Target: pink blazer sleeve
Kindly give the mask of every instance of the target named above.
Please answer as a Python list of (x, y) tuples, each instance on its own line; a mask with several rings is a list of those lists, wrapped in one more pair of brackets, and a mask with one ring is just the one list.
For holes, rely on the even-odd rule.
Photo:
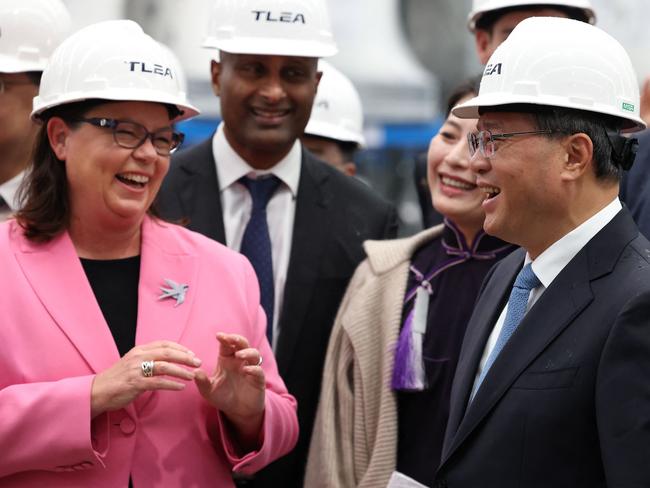
[[(35, 470), (60, 471), (71, 469), (88, 469), (92, 466), (101, 467), (107, 436), (106, 418), (90, 422), (90, 394), (94, 371), (83, 359), (69, 339), (56, 325), (26, 276), (24, 265), (16, 256), (23, 255), (34, 259), (33, 267), (42, 273), (40, 254), (10, 244), (9, 222), (0, 227), (0, 275), (6, 278), (6, 289), (0, 295), (0, 444), (2, 452), (0, 456), (0, 478), (16, 473)], [(53, 253), (65, 272), (56, 274), (56, 282), (46, 285), (51, 290), (67, 290), (72, 299), (79, 300), (79, 294), (69, 292), (79, 278), (72, 272), (65, 248), (61, 253)], [(91, 321), (83, 320), (86, 325)]]
[[(35, 470), (45, 470), (60, 471), (76, 465), (81, 469), (97, 464), (101, 465), (101, 452), (96, 451), (91, 439), (102, 435), (98, 433), (91, 434), (90, 405), (90, 389), (93, 376), (80, 376), (56, 381), (39, 383), (17, 384), (0, 389), (0, 445), (4, 446), (0, 458), (0, 478), (17, 472)], [(96, 425), (102, 430), (101, 420)]]

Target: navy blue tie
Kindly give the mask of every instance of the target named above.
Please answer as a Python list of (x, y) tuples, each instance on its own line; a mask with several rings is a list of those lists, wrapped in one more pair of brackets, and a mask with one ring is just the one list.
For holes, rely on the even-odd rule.
[(267, 317), (267, 338), (272, 344), (274, 304), (274, 287), (272, 249), (268, 227), (266, 210), (268, 202), (280, 184), (280, 180), (272, 175), (267, 177), (262, 177), (255, 179), (244, 177), (239, 180), (248, 190), (252, 198), (252, 207), (251, 216), (244, 232), (240, 250), (250, 261), (256, 273), (260, 287), (260, 300)]
[(478, 390), (489, 370), (501, 351), (512, 335), (525, 315), (528, 303), (529, 294), (531, 290), (541, 285), (540, 281), (537, 277), (532, 269), (530, 263), (523, 267), (517, 276), (509, 298), (505, 320), (495, 345), (487, 359), (482, 371), (476, 383), (471, 395), (470, 402)]

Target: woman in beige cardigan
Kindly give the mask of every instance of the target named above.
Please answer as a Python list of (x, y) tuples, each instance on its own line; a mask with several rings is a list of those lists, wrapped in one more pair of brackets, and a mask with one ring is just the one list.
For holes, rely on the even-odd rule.
[(319, 406), (308, 458), (305, 487), (318, 488), (385, 487), (393, 471), (399, 471), (426, 485), (432, 483), (440, 454), (448, 413), (448, 398), (466, 324), (483, 278), (492, 265), (512, 251), (513, 247), (482, 232), (484, 213), (480, 207), (485, 195), (475, 184), (475, 177), (469, 167), (467, 134), (475, 129), (475, 121), (459, 119), (448, 113), (453, 106), (477, 94), (473, 83), (460, 86), (450, 99), (447, 118), (440, 131), (431, 141), (428, 156), (428, 181), (434, 207), (445, 217), (445, 223), (405, 239), (365, 242), (367, 259), (359, 265), (344, 297), (334, 325), (327, 354)]

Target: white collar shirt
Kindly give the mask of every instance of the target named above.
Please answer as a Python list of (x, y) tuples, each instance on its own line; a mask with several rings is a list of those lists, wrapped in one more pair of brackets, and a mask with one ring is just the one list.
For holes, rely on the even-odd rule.
[(267, 220), (272, 248), (272, 256), (274, 279), (273, 347), (274, 351), (279, 333), (278, 320), (281, 314), (286, 280), (290, 257), (297, 196), (301, 168), (302, 150), (300, 143), (296, 141), (287, 155), (269, 170), (257, 170), (250, 166), (232, 147), (227, 140), (221, 122), (213, 138), (212, 145), (218, 178), (226, 241), (229, 248), (239, 251), (246, 226), (251, 216), (252, 200), (249, 192), (238, 180), (245, 176), (257, 177), (261, 175), (272, 174), (281, 180), (281, 184), (269, 201), (267, 208)]
[[(527, 252), (524, 265), (530, 263), (533, 271), (542, 284), (531, 291), (528, 299), (527, 312), (532, 307), (559, 274), (585, 245), (601, 230), (609, 223), (622, 208), (620, 201), (617, 197), (605, 207), (550, 246), (533, 261)], [(488, 339), (475, 376), (474, 387), (497, 340), (505, 321), (508, 305), (506, 303)]]
[(7, 209), (0, 209), (0, 222), (7, 219), (10, 215), (18, 210), (20, 206), (18, 199), (18, 189), (26, 173), (22, 172), (0, 185), (0, 196), (5, 201), (9, 208)]

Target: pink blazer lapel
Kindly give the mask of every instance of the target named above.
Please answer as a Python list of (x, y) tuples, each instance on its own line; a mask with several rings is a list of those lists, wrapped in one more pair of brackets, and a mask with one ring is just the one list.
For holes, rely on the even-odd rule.
[[(66, 232), (46, 244), (34, 244), (24, 238), (21, 231), (16, 230), (14, 239), (17, 243), (16, 258), (36, 294), (60, 329), (65, 333), (94, 372), (101, 372), (119, 360), (119, 354), (113, 338), (86, 277), (70, 237)], [(167, 224), (159, 224), (146, 217), (143, 223), (136, 345), (163, 339), (178, 341), (186, 327), (196, 290), (198, 267), (197, 256), (182, 245), (177, 233), (164, 228)], [(162, 293), (161, 287), (167, 287), (165, 279), (188, 285), (184, 303), (176, 305), (178, 301), (172, 297), (160, 299)]]
[[(143, 223), (142, 232), (141, 262), (138, 304), (138, 324), (136, 336), (136, 344), (143, 344), (162, 339), (178, 341), (185, 329), (196, 293), (198, 266), (197, 256), (185, 246), (183, 246), (178, 233), (169, 228), (169, 224), (162, 223), (146, 218)], [(187, 285), (183, 301), (177, 299), (178, 294), (162, 298), (163, 292), (162, 288), (171, 288), (164, 280), (171, 280), (178, 285)]]
[(64, 233), (47, 244), (33, 244), (24, 237), (21, 230), (15, 229), (14, 239), (18, 244), (15, 252), (16, 258), (32, 288), (57, 325), (75, 346), (79, 352), (94, 372), (103, 371), (119, 359), (119, 354), (111, 333), (95, 298), (68, 233)]

